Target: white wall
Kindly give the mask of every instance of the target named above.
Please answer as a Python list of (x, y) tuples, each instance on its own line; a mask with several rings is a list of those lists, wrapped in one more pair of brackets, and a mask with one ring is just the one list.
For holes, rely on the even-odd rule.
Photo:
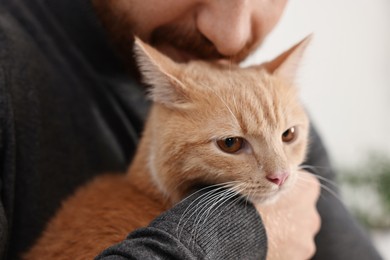
[(390, 0), (290, 0), (283, 17), (277, 27), (264, 44), (262, 48), (249, 59), (247, 64), (256, 63), (269, 59), (288, 48), (308, 34), (314, 32), (314, 38), (299, 74), (297, 82), (301, 89), (301, 95), (324, 139), (329, 149), (332, 158), (337, 165), (348, 166), (364, 159), (368, 151), (375, 150), (383, 151), (390, 156)]

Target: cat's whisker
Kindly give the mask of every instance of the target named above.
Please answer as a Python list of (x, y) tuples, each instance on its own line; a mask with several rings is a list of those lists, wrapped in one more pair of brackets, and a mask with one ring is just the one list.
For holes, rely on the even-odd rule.
[(237, 104), (236, 97), (233, 92), (232, 96), (233, 104), (236, 111), (240, 110), (239, 109), (238, 105)]
[[(225, 190), (221, 193), (217, 194), (211, 198), (210, 197), (210, 201), (205, 204), (204, 206), (209, 208), (204, 212), (204, 214), (206, 214), (210, 213), (211, 209), (220, 201), (224, 199), (227, 194), (233, 194), (234, 192), (232, 190), (228, 189), (226, 190)], [(208, 206), (211, 204), (211, 206), (209, 207)], [(204, 215), (200, 216), (201, 217)]]
[(210, 185), (204, 187), (194, 192), (187, 196), (183, 199), (180, 201), (183, 202), (200, 192), (204, 191), (204, 190), (216, 187), (221, 188), (228, 188), (237, 183), (240, 183), (240, 181), (229, 181), (231, 182), (226, 182), (218, 184)]
[[(193, 228), (191, 231), (192, 237), (196, 238), (193, 240), (196, 240), (197, 234), (196, 236), (197, 231), (197, 227), (202, 218), (203, 215), (206, 214), (207, 210), (208, 210), (215, 205), (215, 201), (218, 201), (222, 196), (223, 198), (226, 191), (224, 190), (223, 192), (219, 193), (212, 197), (208, 198), (208, 200), (202, 206), (202, 210), (199, 210), (198, 214), (196, 215), (194, 223)], [(210, 205), (211, 203), (211, 207)]]
[[(252, 201), (255, 196), (255, 190), (253, 189), (252, 188), (249, 192), (248, 200)], [(259, 192), (259, 189), (258, 190)]]
[[(339, 187), (339, 186), (336, 182), (324, 177), (319, 174), (318, 169), (319, 167), (312, 166), (306, 165), (302, 165), (297, 168), (299, 169), (307, 169), (311, 170), (312, 174), (314, 175), (319, 179), (333, 186), (338, 189)], [(328, 168), (326, 167), (321, 167), (324, 168)]]
[[(250, 199), (250, 192), (249, 195), (246, 196), (242, 195), (241, 195), (244, 199), (245, 197), (246, 206), (251, 202)], [(244, 190), (248, 190), (247, 189), (249, 185), (250, 184), (246, 184), (244, 188)]]
[[(213, 189), (203, 194), (190, 203), (183, 213), (177, 225), (176, 233), (177, 231), (179, 239), (180, 237), (180, 233), (178, 233), (179, 228), (183, 219), (189, 211), (190, 212), (195, 212), (197, 211), (192, 209), (196, 208), (199, 204), (199, 203), (206, 199), (209, 199), (209, 197), (215, 195), (214, 193), (218, 193), (219, 192), (224, 188), (221, 187), (216, 188), (218, 189)], [(193, 213), (189, 216), (191, 216), (195, 213)], [(186, 223), (186, 222), (183, 225), (183, 227)], [(200, 189), (198, 192), (201, 191)], [(214, 185), (212, 186), (217, 186), (215, 185)], [(203, 190), (207, 188), (202, 189)]]
[(226, 182), (218, 184), (210, 185), (204, 187), (192, 193), (180, 201), (182, 202), (186, 201), (186, 200), (191, 198), (191, 197), (196, 195), (198, 193), (208, 189), (216, 188), (218, 188), (214, 190), (214, 191), (222, 189), (230, 188), (231, 187), (237, 183), (241, 183), (238, 181), (229, 181), (231, 182)]
[[(237, 189), (237, 187), (241, 186), (241, 184), (235, 185), (234, 184), (238, 182), (228, 182), (230, 183), (225, 183), (224, 187), (229, 189), (224, 190), (221, 192), (217, 192), (216, 194), (212, 194), (203, 200), (199, 202), (199, 204), (203, 202), (203, 201), (207, 199), (209, 201), (203, 204), (201, 209), (199, 209), (199, 213), (195, 220), (195, 229), (193, 230), (195, 233), (194, 237), (196, 238), (197, 236), (196, 232), (196, 228), (204, 218), (203, 222), (204, 224), (211, 211), (217, 205), (221, 202), (222, 205), (224, 200), (228, 200), (231, 196), (231, 195), (235, 196), (236, 191), (233, 190)], [(205, 209), (204, 213), (201, 212)], [(217, 209), (219, 206), (215, 208)]]
[[(229, 189), (227, 193), (230, 193), (232, 196), (227, 199), (227, 200), (231, 198), (232, 197), (239, 195), (240, 197), (240, 192), (244, 190), (243, 188), (239, 188), (240, 186), (244, 186), (245, 184), (243, 183), (241, 184), (240, 184)], [(211, 210), (215, 205), (212, 205), (208, 211), (207, 212), (211, 214), (212, 213), (217, 209), (218, 209), (219, 205), (214, 211), (210, 212)], [(218, 200), (215, 204), (219, 203), (219, 202)], [(220, 203), (223, 204), (223, 203), (224, 202)], [(207, 214), (206, 218), (208, 216)], [(224, 193), (223, 195), (225, 195)]]
[[(234, 195), (227, 198), (226, 199), (225, 201), (227, 201), (231, 199), (231, 198), (235, 198), (233, 200), (228, 203), (225, 207), (219, 210), (219, 214), (215, 217), (218, 218), (222, 213), (223, 212), (229, 210), (234, 204), (243, 199), (241, 195), (234, 194)], [(220, 204), (220, 206), (214, 209), (212, 213), (213, 213), (221, 206), (225, 205), (224, 204), (224, 202)], [(236, 197), (236, 198), (233, 197), (237, 196)], [(206, 221), (202, 222), (205, 223), (205, 222)]]
[(221, 96), (217, 94), (217, 93), (213, 88), (208, 86), (204, 84), (201, 85), (206, 88), (207, 88), (220, 99), (223, 104), (224, 105), (235, 120), (238, 126), (240, 125), (239, 121), (236, 116), (226, 102)]
[[(193, 237), (196, 239), (198, 236), (198, 229), (206, 222), (209, 215), (213, 213), (217, 210), (223, 205), (226, 204), (224, 203), (237, 195), (236, 193), (230, 190), (226, 190), (225, 192), (221, 194), (213, 200), (210, 206), (205, 211), (202, 215), (199, 214), (196, 219), (193, 231)], [(209, 202), (204, 208), (210, 204)], [(202, 221), (203, 218), (203, 223)]]
[[(221, 197), (225, 195), (226, 194), (237, 194), (237, 193), (236, 189), (240, 186), (242, 185), (240, 184), (236, 185), (232, 186), (234, 187), (226, 187), (227, 189), (226, 188), (222, 194), (217, 194), (217, 196), (221, 196)], [(215, 206), (213, 204), (210, 209)], [(220, 201), (215, 202), (217, 203)]]
[[(320, 183), (320, 187), (324, 190), (326, 191), (333, 196), (340, 202), (343, 203), (343, 202), (339, 194), (330, 188), (326, 186), (325, 185)], [(313, 180), (305, 178), (301, 176), (298, 176), (299, 179), (306, 182), (313, 183)], [(299, 182), (296, 184), (299, 185)], [(321, 194), (320, 195), (321, 197)]]
[[(215, 189), (211, 189), (213, 190), (208, 191), (200, 196), (190, 203), (184, 211), (179, 221), (178, 225), (179, 227), (182, 220), (186, 215), (187, 214), (192, 212), (191, 217), (194, 211), (195, 212), (200, 204), (205, 200), (210, 199), (210, 197), (214, 196), (219, 192), (223, 191), (224, 188), (222, 187), (218, 187)], [(209, 188), (210, 187), (206, 187), (194, 193), (186, 198), (187, 199), (196, 193)], [(212, 185), (215, 186), (217, 185)]]
[[(197, 228), (202, 219), (205, 213), (206, 215), (207, 213), (207, 211), (203, 213), (202, 212), (207, 209), (208, 209), (208, 211), (216, 205), (217, 205), (219, 201), (224, 199), (225, 197), (229, 196), (229, 190), (224, 190), (209, 198), (208, 197), (208, 201), (202, 205), (198, 212), (194, 212), (194, 213), (198, 213), (195, 219), (194, 223), (194, 227), (191, 231), (192, 235), (192, 237), (196, 238), (197, 236)], [(208, 205), (212, 204), (211, 205), (211, 206)]]
[(335, 182), (324, 177), (317, 174), (312, 173), (314, 174), (313, 175), (317, 177), (319, 179), (333, 186), (334, 188), (339, 189), (339, 185)]
[[(246, 186), (244, 185), (246, 184), (242, 183), (240, 184), (235, 186), (226, 191), (225, 193), (221, 194), (221, 198), (214, 202), (209, 208), (200, 218), (198, 222), (195, 226), (196, 229), (201, 227), (206, 222), (209, 215), (214, 213), (216, 211), (228, 201), (236, 196), (238, 197), (236, 198), (227, 204), (224, 208), (220, 210), (220, 212), (217, 217), (224, 211), (226, 210), (243, 197), (240, 193), (240, 192), (245, 189), (239, 187)], [(196, 240), (198, 235), (196, 231), (194, 236)], [(202, 218), (203, 222), (201, 223)]]
[[(221, 192), (222, 193), (226, 191), (225, 190), (229, 188), (233, 185), (239, 182), (237, 181), (234, 181), (230, 182), (226, 182), (221, 184), (213, 185), (203, 188), (184, 199), (184, 200), (187, 199), (197, 193), (206, 189), (218, 187), (215, 189), (213, 189), (200, 196), (192, 202), (190, 204), (183, 213), (178, 223), (176, 231), (178, 233), (182, 220), (188, 213), (188, 212), (192, 212), (190, 216), (190, 217), (194, 214), (199, 210), (200, 210), (198, 205), (203, 203), (203, 201), (209, 200), (219, 196)], [(180, 237), (181, 233), (182, 232), (177, 236)], [(186, 223), (186, 221), (183, 225), (183, 227)]]
[(302, 164), (304, 165), (299, 165), (298, 168), (302, 169), (306, 169), (314, 171), (317, 173), (319, 173), (319, 169), (329, 170), (330, 168), (331, 167), (318, 166), (310, 165)]
[[(253, 204), (252, 199), (250, 198), (254, 198), (254, 195), (251, 195), (255, 193), (255, 190), (250, 190), (248, 194), (247, 195), (239, 194), (239, 197), (245, 201), (245, 209), (247, 208), (248, 204)], [(247, 184), (242, 190), (242, 191), (247, 190), (247, 189), (249, 185)]]

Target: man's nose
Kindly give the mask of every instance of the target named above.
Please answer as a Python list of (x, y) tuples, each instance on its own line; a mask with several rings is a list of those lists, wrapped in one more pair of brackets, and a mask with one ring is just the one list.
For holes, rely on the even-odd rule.
[(209, 4), (200, 7), (196, 20), (198, 30), (209, 40), (214, 44), (220, 54), (227, 56), (233, 56), (241, 51), (251, 39), (252, 35), (252, 22), (253, 8), (249, 0), (214, 0), (209, 2)]

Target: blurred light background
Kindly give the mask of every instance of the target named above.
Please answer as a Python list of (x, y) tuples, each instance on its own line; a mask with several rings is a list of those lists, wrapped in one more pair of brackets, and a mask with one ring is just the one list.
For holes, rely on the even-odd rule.
[[(288, 3), (283, 18), (259, 51), (249, 58), (245, 65), (271, 59), (312, 32), (314, 37), (297, 77), (297, 83), (301, 90), (301, 96), (324, 140), (327, 146), (334, 165), (338, 170), (343, 199), (351, 209), (369, 229), (376, 245), (386, 259), (390, 259), (390, 165), (389, 161), (390, 155), (390, 0), (384, 0), (295, 0)], [(387, 186), (380, 188), (384, 182)]]

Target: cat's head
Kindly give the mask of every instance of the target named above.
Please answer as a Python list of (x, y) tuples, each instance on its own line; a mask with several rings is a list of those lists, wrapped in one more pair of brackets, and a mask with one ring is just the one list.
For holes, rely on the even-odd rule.
[(264, 64), (247, 68), (240, 68), (236, 65), (195, 61), (185, 64), (178, 64), (151, 47), (137, 39), (135, 46), (136, 56), (144, 81), (149, 87), (149, 96), (154, 102), (147, 125), (150, 144), (149, 159), (149, 168), (156, 185), (174, 201), (179, 200), (194, 189), (202, 185), (221, 184), (233, 189), (253, 202), (260, 202), (272, 198), (281, 191), (291, 186), (298, 176), (298, 166), (304, 161), (308, 140), (309, 122), (304, 109), (299, 100), (293, 81), (297, 66), (308, 43), (308, 37), (272, 61)]

